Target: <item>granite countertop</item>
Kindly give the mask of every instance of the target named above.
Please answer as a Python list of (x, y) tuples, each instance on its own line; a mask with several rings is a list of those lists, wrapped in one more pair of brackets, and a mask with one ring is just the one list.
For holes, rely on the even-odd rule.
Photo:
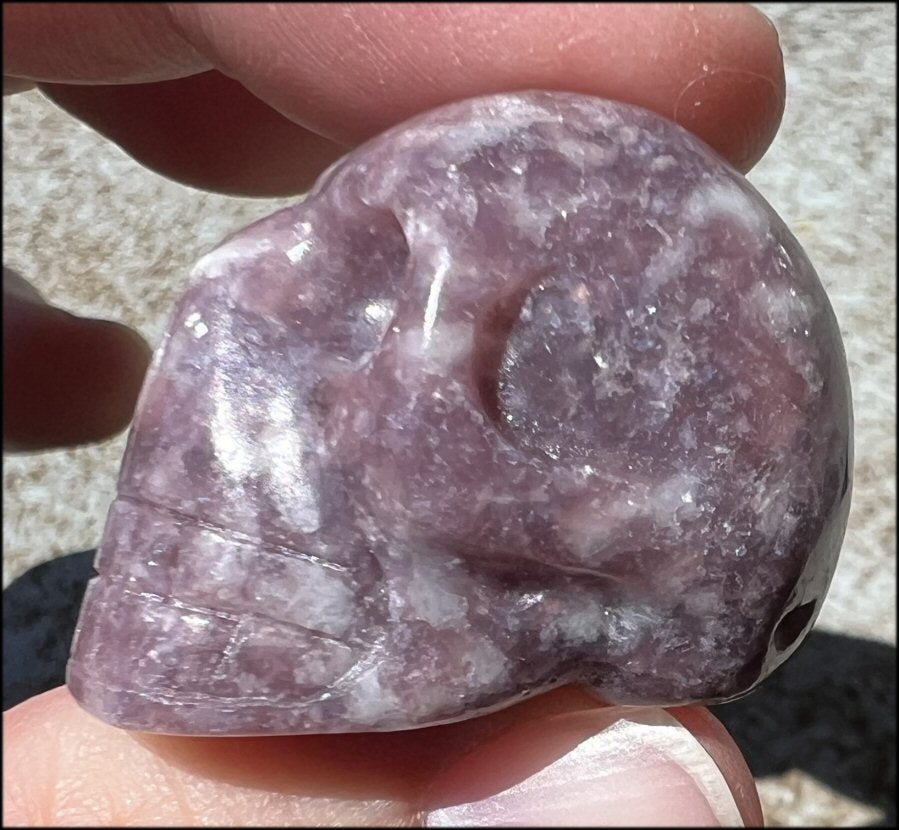
[[(748, 177), (788, 223), (809, 254), (831, 298), (844, 337), (854, 395), (856, 455), (853, 505), (840, 564), (816, 627), (799, 653), (755, 695), (714, 710), (736, 737), (757, 777), (768, 824), (854, 826), (895, 821), (895, 326), (896, 322), (895, 61), (896, 7), (886, 3), (758, 4), (779, 29), (787, 67), (787, 105), (782, 129), (772, 148)], [(226, 234), (292, 201), (231, 198), (197, 191), (153, 175), (33, 91), (4, 100), (4, 264), (24, 274), (50, 301), (76, 313), (119, 320), (136, 328), (155, 344), (192, 263)], [(3, 476), (4, 587), (33, 566), (54, 557), (97, 546), (125, 441), (121, 436), (93, 447), (4, 458)]]

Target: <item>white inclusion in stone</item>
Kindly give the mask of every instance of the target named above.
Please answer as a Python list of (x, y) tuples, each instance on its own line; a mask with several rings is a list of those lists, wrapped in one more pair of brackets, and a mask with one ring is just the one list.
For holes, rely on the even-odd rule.
[(300, 685), (327, 686), (346, 672), (352, 666), (352, 652), (344, 646), (331, 643), (320, 643), (312, 642), (302, 649), (302, 659), (293, 672), (295, 682)]
[(198, 312), (193, 312), (185, 319), (184, 324), (185, 327), (191, 330), (195, 338), (200, 339), (208, 333), (209, 329), (207, 325), (202, 320), (202, 315)]
[(693, 240), (686, 236), (682, 236), (665, 243), (652, 257), (644, 270), (642, 281), (647, 290), (656, 290), (661, 286), (675, 278), (685, 275), (695, 259), (695, 246)]
[(598, 143), (586, 143), (581, 140), (569, 139), (561, 139), (558, 144), (557, 149), (568, 162), (577, 167), (582, 174), (590, 168), (598, 168), (608, 166), (614, 163), (620, 153), (620, 149), (616, 146), (604, 146)]
[(259, 608), (278, 609), (276, 617), (286, 623), (321, 632), (333, 637), (341, 638), (354, 622), (355, 595), (351, 586), (342, 575), (322, 565), (296, 556), (267, 553), (251, 562), (248, 574), (246, 568), (233, 579), (244, 578), (252, 600)]
[(687, 449), (695, 449), (697, 445), (695, 434), (692, 427), (689, 423), (684, 423), (679, 432), (679, 437), (683, 446)]
[(689, 319), (694, 322), (699, 320), (708, 315), (713, 308), (713, 303), (707, 298), (702, 297), (696, 300), (692, 305), (689, 312)]
[(414, 615), (436, 628), (445, 628), (454, 626), (464, 621), (468, 603), (465, 598), (432, 582), (427, 576), (417, 573), (406, 587), (406, 599)]
[[(292, 424), (288, 421), (274, 421), (258, 435), (261, 449), (259, 471), (270, 475), (270, 496), (283, 517), (294, 527), (304, 533), (315, 532), (321, 525), (320, 505), (314, 480), (314, 471), (311, 467), (303, 438), (304, 431), (299, 424)], [(284, 416), (284, 409), (290, 410), (289, 405), (279, 399), (280, 403), (272, 406), (279, 418)]]
[(609, 364), (605, 359), (602, 354), (596, 353), (593, 357), (594, 361), (598, 367), (603, 369), (608, 368)]
[(558, 635), (569, 645), (588, 643), (595, 643), (603, 632), (606, 626), (605, 616), (600, 613), (601, 609), (595, 602), (590, 602), (583, 607), (579, 608), (568, 608), (556, 621)]
[(367, 322), (375, 324), (382, 323), (392, 317), (396, 308), (396, 303), (383, 300), (377, 300), (368, 303), (364, 310), (364, 316)]
[(210, 621), (208, 618), (192, 614), (188, 614), (181, 617), (181, 622), (186, 625), (194, 632), (199, 632), (209, 627)]
[(630, 125), (623, 125), (619, 130), (618, 135), (619, 141), (625, 146), (629, 146), (636, 142), (640, 136), (640, 132), (637, 127)]
[(308, 620), (308, 627), (317, 629), (336, 637), (343, 636), (353, 622), (355, 596), (350, 588), (325, 568), (318, 568), (308, 574), (308, 579), (304, 586), (308, 593), (304, 601), (303, 617)]
[(682, 504), (692, 504), (693, 500), (692, 490), (699, 482), (698, 478), (686, 472), (675, 474), (675, 475), (653, 488), (647, 502), (647, 506), (654, 516), (657, 522), (661, 524), (666, 523)]
[(200, 278), (205, 279), (216, 279), (227, 275), (232, 272), (235, 266), (241, 263), (258, 259), (261, 254), (269, 252), (275, 249), (270, 239), (261, 239), (250, 245), (245, 241), (236, 241), (218, 248), (207, 254), (198, 261), (191, 272), (191, 280)]
[(388, 590), (390, 616), (392, 620), (421, 620), (436, 628), (451, 628), (464, 622), (468, 604), (464, 596), (455, 590), (457, 579), (456, 569), (450, 564), (429, 559), (433, 554), (426, 553), (403, 560), (402, 567), (389, 577)]
[(789, 512), (791, 503), (790, 492), (788, 486), (769, 488), (760, 487), (754, 496), (750, 498), (749, 503), (758, 515), (757, 529), (767, 537), (774, 538), (782, 526), (785, 515)]
[(286, 251), (286, 255), (290, 262), (296, 264), (302, 260), (311, 248), (311, 242), (307, 240), (304, 240)]
[(797, 295), (794, 289), (771, 285), (764, 282), (759, 282), (753, 286), (748, 299), (756, 309), (759, 319), (774, 336), (784, 336), (792, 328), (798, 328), (807, 324), (810, 316), (808, 306), (803, 298)]
[(379, 664), (373, 664), (354, 677), (347, 705), (346, 718), (368, 725), (375, 725), (387, 715), (399, 715), (402, 711), (399, 699), (381, 684), (378, 675)]
[(659, 172), (673, 168), (678, 164), (677, 160), (672, 156), (667, 154), (655, 157), (650, 164), (651, 171), (655, 172)]
[(704, 184), (694, 189), (684, 205), (683, 214), (689, 223), (698, 226), (706, 226), (714, 218), (725, 216), (732, 219), (756, 235), (762, 235), (767, 231), (768, 221), (761, 209), (733, 182), (720, 180)]
[(534, 605), (543, 601), (545, 597), (545, 591), (540, 591), (538, 592), (527, 592), (521, 595), (515, 603), (516, 610), (524, 610), (533, 606)]
[(506, 676), (507, 658), (498, 648), (488, 641), (482, 640), (476, 644), (472, 650), (467, 653), (464, 659), (467, 671), (467, 678), (470, 684), (478, 688), (482, 689), (498, 682)]
[(217, 372), (212, 382), (210, 398), (212, 402), (212, 416), (209, 432), (216, 458), (230, 477), (240, 480), (249, 473), (253, 466), (253, 459), (247, 448), (247, 443), (242, 426), (232, 403), (234, 396), (221, 373)]
[(734, 422), (733, 427), (734, 431), (739, 435), (743, 435), (751, 431), (751, 426), (745, 414), (741, 413)]
[(641, 638), (649, 632), (663, 630), (662, 622), (647, 605), (626, 604), (620, 607), (611, 609), (611, 614), (603, 617), (609, 641), (609, 652), (613, 654), (623, 654), (631, 651)]
[(269, 416), (272, 422), (278, 424), (290, 424), (293, 419), (293, 409), (288, 399), (283, 395), (278, 395), (273, 400), (269, 406)]
[(595, 498), (562, 515), (560, 525), (566, 541), (576, 552), (579, 556), (589, 559), (605, 548), (621, 527), (633, 518), (639, 513), (636, 503), (630, 498), (605, 501)]
[(438, 258), (430, 288), (424, 314), (423, 333), (423, 346), (428, 349), (432, 338), (444, 284), (451, 265), (451, 260), (448, 249), (444, 246), (438, 250)]
[(429, 345), (425, 346), (423, 332), (417, 328), (410, 329), (403, 333), (399, 339), (401, 351), (405, 357), (423, 362), (429, 367), (444, 373), (455, 363), (469, 354), (474, 331), (473, 326), (467, 323), (448, 323), (436, 327)]

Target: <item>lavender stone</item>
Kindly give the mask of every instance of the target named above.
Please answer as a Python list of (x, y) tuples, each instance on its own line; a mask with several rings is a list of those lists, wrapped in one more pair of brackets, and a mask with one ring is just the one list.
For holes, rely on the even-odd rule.
[(420, 116), (367, 143), (331, 168), (304, 201), (233, 235), (199, 263), (147, 377), (69, 665), (67, 682), (83, 706), (116, 726), (174, 733), (259, 734), (401, 729), (470, 717), (570, 681), (588, 685), (605, 701), (629, 705), (723, 701), (746, 693), (790, 654), (812, 624), (835, 566), (850, 503), (851, 409), (846, 365), (837, 323), (813, 268), (779, 217), (747, 182), (704, 144), (671, 122), (634, 107), (576, 95), (533, 92), (469, 100)]

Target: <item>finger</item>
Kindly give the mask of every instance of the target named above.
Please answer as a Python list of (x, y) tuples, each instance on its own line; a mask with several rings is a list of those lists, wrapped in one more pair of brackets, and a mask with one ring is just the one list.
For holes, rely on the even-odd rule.
[[(495, 714), (451, 725), (398, 733), (268, 738), (193, 738), (141, 735), (109, 727), (81, 710), (63, 687), (27, 701), (4, 714), (4, 822), (10, 824), (121, 826), (157, 824), (189, 826), (203, 823), (235, 826), (434, 825), (466, 822), (459, 805), (474, 805), (475, 812), (519, 779), (532, 797), (517, 801), (518, 815), (507, 812), (505, 823), (527, 823), (525, 810), (545, 805), (549, 795), (562, 800), (549, 823), (613, 825), (627, 815), (640, 820), (651, 816), (640, 805), (659, 805), (651, 825), (715, 823), (717, 815), (739, 818), (726, 803), (729, 787), (715, 789), (722, 767), (740, 768), (739, 755), (733, 743), (717, 734), (706, 753), (701, 744), (709, 715), (697, 715), (697, 737), (659, 710), (645, 710), (632, 720), (618, 721), (576, 688), (561, 689)], [(739, 806), (747, 823), (761, 819), (745, 764), (739, 771), (744, 794)], [(533, 790), (534, 771), (544, 769), (568, 790)], [(579, 817), (565, 807), (572, 801), (591, 808)], [(664, 725), (646, 729), (657, 720)]]
[(28, 91), (35, 86), (34, 82), (10, 77), (3, 77), (3, 96), (10, 95)]
[(740, 810), (745, 824), (752, 827), (763, 826), (763, 815), (756, 786), (746, 761), (722, 723), (706, 708), (700, 706), (686, 706), (668, 710), (699, 742), (716, 763), (728, 785)]
[(339, 142), (353, 143), (434, 105), (483, 93), (536, 87), (586, 93), (631, 102), (679, 120), (740, 166), (751, 166), (774, 136), (783, 106), (783, 62), (773, 24), (748, 5), (724, 4), (311, 4), (307, 7), (247, 4), (178, 6), (176, 16), (191, 40), (221, 68), (293, 120)]
[[(160, 41), (150, 47), (134, 42), (142, 30), (122, 12), (106, 20), (99, 16), (103, 7), (70, 9), (60, 22), (49, 22), (46, 14), (29, 5), (7, 4), (5, 38), (12, 48), (4, 70), (11, 75), (60, 82), (122, 83), (139, 77), (141, 58), (147, 77), (172, 76), (178, 42), (186, 42), (183, 75), (214, 66), (296, 124), (295, 132), (283, 128), (288, 149), (275, 154), (295, 177), (297, 166), (306, 166), (305, 181), (321, 170), (315, 154), (303, 161), (308, 132), (348, 147), (415, 113), (450, 100), (504, 90), (530, 88), (563, 89), (633, 102), (681, 122), (745, 172), (760, 157), (777, 131), (784, 104), (783, 66), (775, 29), (750, 6), (725, 4), (642, 5), (630, 4), (179, 4), (156, 16), (146, 30)], [(118, 115), (107, 105), (114, 93), (97, 86), (76, 92), (56, 86), (50, 94), (67, 109), (98, 127), (129, 151), (140, 136), (140, 103), (147, 94), (157, 114), (191, 88), (163, 84), (153, 91), (132, 85), (127, 94), (133, 104)], [(235, 98), (223, 84), (221, 91), (199, 102), (207, 118), (188, 119), (187, 130), (150, 130), (154, 141), (215, 147)], [(132, 43), (131, 58), (122, 60), (117, 27), (123, 28), (122, 40)], [(159, 160), (179, 156), (177, 146), (156, 150)], [(267, 114), (259, 129), (269, 131), (274, 116)], [(270, 179), (273, 160), (263, 163), (264, 177)], [(197, 53), (208, 62), (190, 69)], [(213, 174), (206, 186), (223, 189)], [(164, 37), (158, 30), (168, 26), (177, 33)], [(154, 66), (164, 60), (167, 76)], [(147, 153), (146, 141), (134, 153)]]
[(3, 450), (32, 450), (81, 444), (106, 438), (124, 429), (130, 420), (143, 376), (150, 358), (150, 348), (136, 332), (118, 323), (77, 317), (45, 303), (38, 293), (18, 275), (4, 267), (3, 279)]
[(64, 85), (42, 85), (43, 91), (56, 103), (128, 151), (138, 162), (157, 172), (193, 186), (234, 194), (270, 197), (301, 193), (310, 187), (318, 173), (347, 151), (345, 147), (295, 124), (245, 89), (241, 84), (214, 70), (182, 79), (137, 85), (82, 86)]
[(75, 81), (83, 83), (124, 82), (140, 83), (182, 77), (211, 68), (208, 58), (199, 53), (181, 33), (166, 3), (57, 3), (51, 5), (28, 3), (3, 3), (3, 55), (4, 75), (40, 81)]
[(427, 826), (455, 827), (466, 826), (761, 826), (763, 817), (749, 768), (723, 727), (702, 706), (674, 710), (610, 707), (581, 709), (548, 717), (523, 720), (480, 744), (439, 775), (424, 799)]

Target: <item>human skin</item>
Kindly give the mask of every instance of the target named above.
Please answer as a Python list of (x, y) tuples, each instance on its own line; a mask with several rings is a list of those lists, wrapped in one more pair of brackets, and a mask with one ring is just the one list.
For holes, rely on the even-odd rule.
[[(4, 73), (13, 92), (37, 82), (50, 98), (114, 141), (150, 169), (195, 186), (242, 195), (300, 194), (324, 167), (348, 148), (416, 112), (470, 95), (524, 88), (565, 89), (639, 104), (685, 125), (745, 173), (760, 157), (777, 131), (784, 104), (783, 66), (775, 30), (757, 11), (742, 5), (419, 5), (5, 4), (4, 14)], [(419, 824), (427, 822), (430, 794), (450, 785), (464, 791), (468, 772), (487, 788), (494, 766), (478, 761), (500, 740), (505, 754), (548, 766), (560, 753), (551, 736), (572, 729), (586, 736), (609, 720), (594, 699), (569, 687), (489, 716), (451, 725), (400, 733), (276, 738), (210, 739), (134, 735), (103, 724), (82, 711), (64, 688), (33, 698), (4, 714), (4, 822), (11, 825), (134, 824)], [(114, 433), (127, 425), (149, 352), (130, 331), (107, 323), (73, 318), (20, 290), (4, 307), (4, 449), (75, 445)], [(731, 738), (704, 708), (691, 707), (671, 712), (699, 742), (722, 773), (746, 824), (762, 823), (752, 778)], [(689, 820), (690, 804), (666, 803), (660, 794), (658, 823)], [(51, 388), (58, 390), (41, 418), (34, 417), (36, 393)], [(14, 362), (29, 367), (10, 385), (8, 367)], [(592, 824), (622, 822), (611, 807)], [(98, 396), (96, 378), (116, 394)], [(572, 800), (585, 785), (572, 781)]]

